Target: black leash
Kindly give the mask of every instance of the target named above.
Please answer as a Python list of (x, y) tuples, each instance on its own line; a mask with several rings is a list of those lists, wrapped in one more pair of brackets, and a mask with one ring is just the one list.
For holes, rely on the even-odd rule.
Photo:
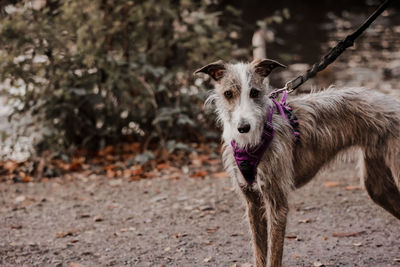
[(354, 32), (346, 37), (344, 40), (339, 41), (337, 45), (333, 48), (324, 56), (320, 62), (313, 65), (311, 69), (308, 69), (304, 75), (301, 75), (294, 79), (286, 83), (284, 88), (289, 94), (295, 90), (309, 79), (315, 76), (319, 72), (326, 68), (330, 64), (338, 58), (348, 47), (353, 46), (355, 39), (359, 37), (370, 25), (388, 6), (393, 0), (387, 0), (382, 3), (372, 15)]

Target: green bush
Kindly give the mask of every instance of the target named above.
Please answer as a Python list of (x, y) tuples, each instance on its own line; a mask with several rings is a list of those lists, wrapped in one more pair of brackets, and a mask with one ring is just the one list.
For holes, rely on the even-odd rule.
[[(83, 147), (94, 149), (126, 139), (142, 142), (144, 148), (153, 143), (169, 144), (183, 140), (197, 140), (208, 136), (211, 123), (203, 113), (202, 103), (206, 89), (193, 82), (192, 73), (193, 69), (218, 58), (229, 59), (236, 48), (235, 41), (239, 33), (239, 27), (223, 21), (219, 13), (213, 12), (212, 1), (174, 0), (121, 1), (115, 0), (64, 0), (48, 1), (44, 7), (34, 9), (26, 5), (18, 5), (0, 19), (0, 81), (17, 89), (3, 91), (15, 108), (13, 118), (28, 117), (32, 119), (31, 130), (43, 136), (37, 144), (38, 150), (49, 149), (63, 152), (66, 148)], [(236, 16), (233, 11), (228, 17), (232, 18)]]

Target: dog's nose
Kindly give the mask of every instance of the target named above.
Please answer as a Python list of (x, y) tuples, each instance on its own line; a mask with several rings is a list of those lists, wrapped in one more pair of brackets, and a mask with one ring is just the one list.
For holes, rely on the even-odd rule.
[(242, 123), (241, 122), (238, 128), (239, 133), (248, 133), (250, 129), (251, 128), (249, 123), (245, 122)]

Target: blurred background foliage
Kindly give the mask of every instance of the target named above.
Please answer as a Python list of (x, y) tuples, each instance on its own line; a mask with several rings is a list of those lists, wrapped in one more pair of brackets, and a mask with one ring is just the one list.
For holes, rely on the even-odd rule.
[(1, 92), (14, 109), (9, 119), (17, 121), (29, 117), (22, 125), (27, 132), (36, 135), (35, 146), (38, 152), (50, 149), (54, 151), (72, 151), (79, 147), (95, 150), (117, 142), (126, 141), (140, 142), (142, 151), (160, 145), (171, 151), (176, 148), (185, 149), (185, 145), (180, 141), (200, 141), (217, 137), (214, 130), (213, 118), (204, 114), (203, 103), (206, 90), (201, 84), (201, 79), (194, 82), (192, 75), (193, 69), (219, 58), (248, 57), (250, 49), (238, 49), (237, 40), (240, 35), (240, 12), (228, 6), (223, 17), (216, 10), (215, 1), (173, 0), (122, 1), (112, 0), (48, 0), (36, 6), (23, 1), (9, 1), (13, 6), (3, 4), (0, 25), (0, 80), (5, 86)]

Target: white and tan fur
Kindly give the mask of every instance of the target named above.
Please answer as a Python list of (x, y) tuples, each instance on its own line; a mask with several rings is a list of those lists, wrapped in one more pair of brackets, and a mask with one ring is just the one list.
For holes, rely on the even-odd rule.
[[(283, 66), (275, 61), (264, 59), (246, 63), (229, 64), (219, 61), (205, 66), (197, 71), (208, 74), (216, 81), (216, 85), (207, 102), (215, 104), (216, 111), (223, 128), (223, 143), (222, 156), (225, 169), (234, 180), (247, 204), (247, 212), (251, 228), (256, 266), (281, 266), (282, 260), (284, 237), (288, 208), (288, 195), (292, 190), (305, 184), (314, 177), (320, 169), (335, 158), (338, 153), (356, 147), (361, 149), (363, 157), (363, 179), (366, 189), (372, 200), (396, 217), (400, 219), (400, 103), (378, 92), (358, 88), (328, 89), (324, 91), (302, 96), (290, 98), (288, 104), (293, 110), (299, 121), (300, 141), (296, 143), (289, 122), (275, 111), (272, 121), (275, 133), (272, 143), (264, 154), (257, 171), (256, 183), (250, 186), (242, 176), (235, 161), (230, 143), (233, 139), (241, 147), (252, 146), (259, 143), (266, 114), (273, 103), (268, 96), (272, 91), (263, 81), (275, 67)], [(249, 128), (248, 132), (239, 131), (244, 124)], [(254, 89), (260, 93), (254, 94)]]

